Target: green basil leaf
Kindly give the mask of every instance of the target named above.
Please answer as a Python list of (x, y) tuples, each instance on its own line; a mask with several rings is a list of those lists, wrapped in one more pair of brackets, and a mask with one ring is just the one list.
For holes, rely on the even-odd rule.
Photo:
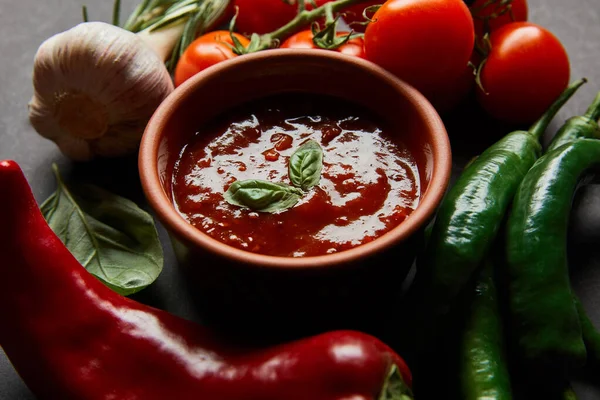
[(289, 163), (289, 175), (290, 179), (294, 185), (303, 189), (303, 190), (307, 190), (319, 183), (323, 166), (323, 152), (321, 147), (315, 140), (309, 140), (297, 149), (291, 157)]
[(272, 213), (283, 211), (292, 207), (298, 202), (303, 194), (300, 190), (289, 185), (281, 183), (274, 183), (266, 181), (251, 179), (253, 180), (235, 181), (224, 194), (224, 198), (228, 203), (239, 206), (249, 208), (256, 211)]
[(86, 269), (114, 291), (125, 296), (138, 292), (154, 282), (163, 269), (163, 252), (153, 218), (131, 201), (92, 185), (82, 185), (71, 191), (64, 183), (56, 165), (52, 165), (57, 181), (57, 189), (40, 207), (45, 218), (52, 229), (74, 256)]

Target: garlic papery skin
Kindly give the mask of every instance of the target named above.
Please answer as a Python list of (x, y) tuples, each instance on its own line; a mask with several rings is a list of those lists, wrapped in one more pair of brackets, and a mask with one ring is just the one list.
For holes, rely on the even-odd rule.
[(137, 151), (141, 137), (148, 121), (162, 101), (175, 89), (172, 80), (161, 58), (134, 33), (104, 22), (86, 22), (53, 36), (42, 43), (36, 54), (33, 71), (34, 94), (29, 104), (29, 119), (35, 130), (42, 136), (53, 141), (66, 156), (77, 161), (87, 161), (97, 157), (116, 157), (128, 155)]

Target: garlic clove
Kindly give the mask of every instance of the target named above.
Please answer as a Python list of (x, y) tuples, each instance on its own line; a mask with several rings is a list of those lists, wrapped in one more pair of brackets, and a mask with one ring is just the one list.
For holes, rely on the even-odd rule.
[(77, 161), (86, 161), (98, 157), (115, 157), (127, 155), (136, 151), (147, 122), (158, 106), (174, 89), (173, 82), (163, 62), (156, 53), (134, 33), (103, 22), (87, 22), (47, 39), (39, 48), (35, 58), (33, 76), (34, 94), (29, 104), (29, 119), (35, 130), (42, 136), (53, 141), (66, 156)]

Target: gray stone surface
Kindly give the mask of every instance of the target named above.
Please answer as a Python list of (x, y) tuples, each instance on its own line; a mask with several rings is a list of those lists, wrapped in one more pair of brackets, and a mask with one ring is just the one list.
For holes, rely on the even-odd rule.
[[(143, 204), (143, 197), (140, 192), (135, 160), (127, 160), (115, 164), (97, 163), (75, 166), (59, 154), (54, 144), (38, 136), (27, 121), (27, 103), (32, 95), (31, 76), (33, 58), (37, 48), (43, 40), (80, 22), (82, 0), (0, 0), (0, 159), (14, 159), (21, 165), (33, 189), (36, 198), (41, 202), (55, 189), (55, 183), (49, 166), (55, 161), (67, 176), (73, 174), (104, 186)], [(570, 54), (572, 66), (572, 78), (587, 77), (590, 81), (559, 114), (550, 130), (554, 132), (561, 121), (584, 110), (600, 87), (600, 0), (530, 0), (530, 20), (548, 27), (561, 39)], [(591, 185), (578, 194), (573, 216), (572, 245), (572, 261), (576, 266), (573, 279), (576, 288), (595, 323), (600, 327), (600, 253), (597, 246), (600, 236), (600, 185)], [(160, 233), (163, 240), (166, 257), (165, 271), (155, 284), (135, 299), (157, 306), (184, 317), (198, 320), (182, 284), (181, 278), (175, 270), (175, 263), (167, 237), (161, 227)], [(0, 349), (0, 400), (27, 400), (34, 399)], [(112, 5), (111, 0), (87, 0), (91, 19), (109, 21)], [(600, 385), (594, 388), (588, 384), (577, 383), (576, 388), (581, 400), (600, 399)], [(124, 0), (124, 16), (128, 13), (138, 1)], [(459, 149), (464, 139), (453, 139), (453, 146)], [(486, 135), (487, 128), (482, 126), (473, 134)], [(0, 329), (11, 329), (1, 322)]]

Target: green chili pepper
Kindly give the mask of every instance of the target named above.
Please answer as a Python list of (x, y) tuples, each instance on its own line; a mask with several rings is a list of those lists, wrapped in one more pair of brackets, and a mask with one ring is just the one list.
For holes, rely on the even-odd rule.
[(578, 298), (574, 297), (575, 305), (577, 309), (581, 326), (584, 341), (587, 353), (587, 364), (595, 369), (600, 368), (600, 333), (595, 327), (585, 311), (583, 306)]
[(506, 212), (522, 179), (541, 153), (540, 138), (557, 112), (586, 80), (582, 79), (571, 84), (540, 119), (527, 131), (514, 131), (486, 150), (468, 166), (457, 180), (440, 205), (425, 254), (423, 262), (418, 264), (416, 280), (410, 295), (417, 298), (411, 304), (419, 304), (414, 311), (413, 326), (415, 345), (417, 351), (431, 339), (427, 336), (437, 331), (435, 324), (443, 323), (456, 297), (471, 278), (472, 274), (486, 256), (502, 222)]
[(511, 383), (508, 368), (504, 352), (503, 328), (499, 309), (497, 292), (493, 277), (493, 264), (487, 260), (476, 282), (473, 295), (470, 300), (470, 306), (466, 311), (466, 323), (461, 334), (460, 349), (461, 357), (460, 366), (461, 394), (460, 398), (464, 400), (481, 400), (485, 399), (502, 400), (512, 400)]
[(562, 146), (540, 158), (526, 175), (517, 192), (507, 224), (506, 264), (509, 281), (508, 290), (512, 326), (520, 349), (525, 360), (540, 365), (550, 365), (562, 369), (579, 366), (585, 362), (586, 354), (578, 313), (572, 298), (572, 292), (569, 279), (566, 248), (568, 219), (574, 194), (579, 180), (588, 169), (600, 165), (600, 140), (580, 139)]
[[(565, 123), (559, 130), (548, 147), (547, 153), (563, 145), (581, 138), (593, 138), (600, 139), (600, 125), (597, 123), (600, 118), (600, 92), (599, 92), (583, 116), (576, 116), (569, 119)], [(575, 295), (574, 299), (581, 324), (584, 342), (587, 350), (587, 354), (588, 364), (593, 364), (595, 368), (600, 366), (600, 333), (595, 328), (578, 298)]]
[(598, 120), (600, 117), (600, 92), (598, 94), (583, 116), (576, 116), (568, 119), (555, 135), (547, 150), (547, 152), (551, 151), (563, 145), (575, 140), (582, 138), (593, 138), (600, 139), (600, 125), (598, 125)]

